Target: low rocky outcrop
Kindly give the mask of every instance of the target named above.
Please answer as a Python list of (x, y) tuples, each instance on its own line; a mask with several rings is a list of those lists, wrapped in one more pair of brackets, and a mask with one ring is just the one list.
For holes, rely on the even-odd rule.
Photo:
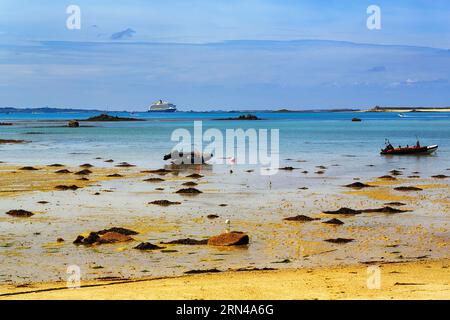
[(107, 122), (126, 121), (146, 121), (142, 119), (131, 118), (125, 117), (111, 116), (107, 114), (99, 114), (101, 115), (91, 117), (87, 119), (79, 120), (77, 121), (94, 122)]
[(184, 194), (193, 195), (202, 193), (203, 192), (195, 188), (190, 187), (192, 188), (184, 188), (177, 191), (175, 192), (179, 194)]
[(399, 187), (395, 187), (394, 190), (406, 192), (409, 191), (420, 191), (424, 190), (418, 187), (410, 186), (401, 186)]
[(165, 242), (161, 242), (161, 244), (166, 244), (183, 245), (204, 245), (208, 244), (208, 239), (205, 239), (199, 240), (188, 238), (184, 238), (186, 239), (179, 239), (171, 241)]
[(359, 182), (355, 182), (347, 185), (344, 186), (350, 188), (359, 189), (373, 187), (373, 186)]
[(107, 244), (121, 242), (126, 242), (134, 240), (131, 236), (139, 233), (129, 229), (118, 227), (113, 227), (113, 228), (101, 230), (96, 232), (92, 232), (86, 237), (79, 235), (73, 243), (76, 244), (90, 245), (97, 244)]
[(157, 245), (155, 245), (149, 242), (143, 242), (139, 244), (133, 249), (142, 250), (153, 250), (164, 249), (164, 247), (161, 247)]
[(10, 210), (5, 214), (16, 217), (22, 217), (20, 218), (26, 217), (30, 217), (34, 215), (32, 212), (26, 210), (19, 209), (15, 210)]
[(249, 242), (249, 237), (246, 233), (236, 231), (232, 231), (215, 236), (213, 236), (209, 238), (207, 243), (208, 245), (217, 246), (232, 246), (247, 245)]
[(361, 210), (355, 210), (350, 208), (344, 207), (341, 208), (337, 210), (331, 211), (323, 211), (323, 213), (330, 214), (336, 214), (349, 215), (353, 215), (360, 214), (361, 212)]
[(288, 221), (306, 222), (317, 220), (320, 220), (320, 218), (313, 218), (303, 215), (299, 215), (295, 216), (282, 219)]
[(79, 122), (75, 120), (70, 120), (68, 123), (68, 127), (70, 127), (75, 128), (80, 126)]
[(321, 223), (328, 224), (337, 225), (341, 225), (345, 223), (338, 219), (334, 218), (323, 222)]
[(324, 241), (332, 243), (341, 244), (349, 243), (350, 242), (354, 241), (354, 239), (340, 238), (336, 238), (334, 239), (328, 239), (324, 240)]
[(156, 200), (148, 203), (151, 204), (162, 206), (165, 206), (178, 205), (182, 203), (180, 202), (166, 200)]

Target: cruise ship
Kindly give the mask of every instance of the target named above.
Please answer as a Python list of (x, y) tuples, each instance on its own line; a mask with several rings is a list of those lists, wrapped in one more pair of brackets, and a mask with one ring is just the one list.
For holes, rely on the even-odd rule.
[(158, 101), (152, 104), (148, 110), (148, 112), (175, 112), (176, 110), (176, 105), (173, 104), (166, 101), (160, 100), (158, 100)]

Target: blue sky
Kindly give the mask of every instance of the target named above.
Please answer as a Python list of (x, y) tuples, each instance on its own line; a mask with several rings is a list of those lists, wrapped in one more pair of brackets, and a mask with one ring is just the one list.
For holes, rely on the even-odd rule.
[[(345, 0), (336, 1), (266, 0), (230, 0), (100, 1), (88, 0), (59, 1), (3, 0), (0, 4), (0, 106), (35, 107), (44, 106), (145, 110), (148, 104), (161, 97), (175, 103), (183, 110), (278, 108), (306, 109), (315, 108), (363, 107), (377, 105), (450, 106), (450, 2), (442, 0), (379, 1)], [(366, 26), (366, 7), (376, 3), (381, 9), (382, 30), (368, 30)], [(66, 7), (76, 3), (81, 9), (81, 30), (66, 29)]]

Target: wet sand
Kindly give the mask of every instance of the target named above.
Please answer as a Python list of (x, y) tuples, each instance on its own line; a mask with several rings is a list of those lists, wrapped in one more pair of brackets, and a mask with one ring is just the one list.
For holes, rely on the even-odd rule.
[(267, 271), (228, 272), (213, 274), (203, 274), (161, 279), (138, 279), (118, 283), (110, 282), (91, 282), (83, 283), (81, 288), (73, 289), (67, 289), (64, 283), (53, 283), (35, 284), (20, 288), (4, 285), (0, 286), (1, 299), (156, 299), (292, 299), (450, 299), (450, 281), (449, 260), (386, 264), (380, 266), (381, 272), (380, 284), (379, 288), (371, 286), (370, 279), (368, 284), (368, 271), (367, 266), (361, 265), (346, 267)]
[[(266, 177), (236, 167), (233, 173), (219, 174), (205, 166), (161, 174), (138, 167), (116, 167), (116, 162), (103, 165), (104, 159), (96, 161), (86, 176), (89, 180), (78, 180), (83, 176), (73, 174), (86, 168), (78, 166), (49, 167), (42, 165), (29, 165), (36, 170), (13, 164), (0, 164), (0, 224), (2, 231), (0, 238), (0, 293), (52, 285), (67, 278), (66, 266), (75, 264), (81, 267), (83, 284), (96, 283), (103, 277), (114, 277), (120, 280), (180, 276), (192, 270), (217, 269), (223, 273), (122, 284), (125, 298), (141, 298), (145, 296), (130, 296), (135, 289), (143, 290), (147, 298), (179, 298), (169, 295), (173, 292), (187, 292), (185, 298), (201, 298), (203, 294), (226, 298), (244, 298), (242, 284), (249, 288), (248, 298), (350, 298), (373, 297), (415, 298), (442, 297), (437, 282), (449, 282), (445, 274), (432, 259), (447, 263), (449, 239), (449, 179), (433, 179), (429, 173), (421, 178), (408, 178), (409, 170), (395, 180), (386, 180), (371, 176), (360, 177), (359, 181), (372, 187), (357, 190), (345, 187), (354, 178), (333, 176), (334, 166), (327, 164), (322, 175), (313, 173), (318, 164), (303, 164), (310, 173), (306, 175), (301, 170), (281, 171), (276, 176)], [(351, 289), (350, 277), (367, 277), (365, 267), (360, 264), (369, 262), (387, 263), (383, 267), (399, 266), (403, 273), (388, 273), (386, 278), (402, 283), (422, 283), (430, 277), (438, 281), (429, 286), (393, 285), (386, 287), (381, 295), (372, 290), (355, 291)], [(185, 238), (204, 240), (225, 231), (225, 219), (231, 219), (231, 229), (246, 232), (250, 238), (250, 244), (234, 248), (224, 248), (205, 245), (164, 245), (160, 243)], [(72, 243), (78, 235), (88, 236), (89, 232), (112, 227), (128, 228), (139, 232), (130, 242), (88, 246), (77, 246)], [(355, 215), (332, 215), (323, 212), (346, 207), (357, 209), (380, 208), (393, 201), (403, 202), (402, 213), (362, 213)], [(175, 193), (188, 181), (196, 182), (201, 194), (190, 196)], [(145, 252), (133, 249), (140, 241), (161, 245), (164, 249)], [(11, 217), (3, 213), (13, 209), (31, 210), (35, 215), (28, 218)], [(96, 297), (112, 298), (113, 292), (98, 287), (82, 289), (79, 293), (94, 290)], [(261, 277), (261, 272), (227, 272), (240, 268), (273, 268), (281, 270), (264, 272), (267, 277)], [(76, 184), (80, 190), (57, 191), (55, 186)], [(395, 190), (399, 186), (421, 187), (421, 191), (404, 192)], [(163, 207), (150, 203), (159, 200), (171, 201), (178, 205)], [(301, 222), (284, 219), (304, 214), (311, 219)], [(329, 225), (322, 223), (334, 217), (342, 221), (343, 225)], [(333, 243), (330, 239), (350, 239), (349, 243)], [(161, 291), (147, 292), (156, 282)], [(192, 173), (202, 174), (201, 179), (189, 178)], [(332, 279), (328, 289), (322, 281), (327, 278)], [(328, 290), (345, 286), (342, 293)], [(57, 170), (69, 170), (71, 173), (57, 174)], [(218, 216), (215, 220), (207, 217), (212, 214)], [(51, 290), (50, 295), (59, 293)]]

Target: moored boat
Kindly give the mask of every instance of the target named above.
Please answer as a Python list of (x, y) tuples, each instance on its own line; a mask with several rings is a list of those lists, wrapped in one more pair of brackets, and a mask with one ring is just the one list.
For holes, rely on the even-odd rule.
[(385, 155), (400, 155), (421, 154), (430, 154), (437, 150), (439, 145), (421, 146), (419, 141), (417, 141), (416, 145), (412, 146), (408, 146), (404, 147), (400, 146), (398, 148), (394, 148), (390, 142), (386, 140), (386, 146), (385, 148), (381, 150), (380, 154)]

